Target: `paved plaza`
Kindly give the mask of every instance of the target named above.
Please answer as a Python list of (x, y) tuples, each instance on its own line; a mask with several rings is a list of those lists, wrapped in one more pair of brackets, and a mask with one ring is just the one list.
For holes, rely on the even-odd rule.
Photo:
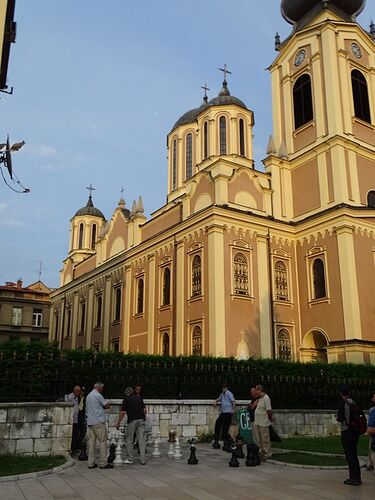
[(183, 448), (183, 459), (179, 461), (166, 458), (167, 445), (163, 444), (162, 448), (163, 456), (158, 459), (149, 458), (147, 466), (141, 466), (138, 461), (131, 465), (118, 467), (112, 470), (88, 470), (86, 462), (81, 462), (59, 474), (6, 482), (0, 484), (0, 499), (5, 500), (50, 500), (54, 499), (127, 500), (147, 499), (152, 500), (172, 499), (185, 500), (189, 499), (208, 500), (231, 499), (294, 499), (330, 499), (334, 500), (351, 499), (373, 499), (375, 490), (375, 474), (363, 471), (363, 485), (359, 487), (348, 487), (341, 483), (347, 476), (346, 470), (328, 470), (291, 468), (266, 463), (253, 469), (244, 465), (244, 460), (240, 460), (241, 466), (237, 469), (227, 466), (231, 455), (221, 451), (212, 450), (209, 445), (197, 445), (197, 457), (200, 463), (195, 466), (187, 465), (188, 449)]

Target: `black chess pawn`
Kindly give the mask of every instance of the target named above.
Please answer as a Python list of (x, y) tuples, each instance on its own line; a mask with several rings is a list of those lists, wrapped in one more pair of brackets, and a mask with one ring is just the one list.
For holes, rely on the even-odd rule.
[(233, 442), (229, 437), (225, 439), (223, 445), (222, 450), (227, 452), (230, 453), (232, 452), (232, 448)]
[(107, 461), (110, 465), (111, 464), (114, 462), (116, 454), (115, 456), (115, 453), (116, 447), (114, 443), (112, 443), (109, 448), (109, 455), (107, 459)]
[(88, 460), (88, 456), (86, 452), (86, 442), (82, 442), (81, 450), (79, 455), (78, 458), (79, 461), (86, 461)]
[(257, 445), (253, 443), (247, 445), (247, 450), (246, 463), (245, 461), (246, 466), (253, 467), (260, 465), (260, 458), (259, 449)]
[(188, 464), (193, 465), (194, 465), (198, 464), (198, 460), (196, 457), (196, 453), (195, 455), (196, 448), (193, 442), (190, 447), (190, 456), (188, 460)]
[(240, 465), (236, 455), (236, 448), (237, 447), (233, 446), (231, 452), (232, 450), (232, 456), (230, 461), (229, 462), (229, 466), (232, 467), (239, 467), (239, 465)]

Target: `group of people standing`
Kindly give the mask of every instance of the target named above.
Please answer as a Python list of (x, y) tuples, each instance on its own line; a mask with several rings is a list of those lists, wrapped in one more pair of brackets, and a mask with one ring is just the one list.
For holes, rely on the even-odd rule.
[[(271, 399), (265, 391), (263, 385), (257, 385), (250, 388), (250, 395), (251, 399), (248, 408), (250, 416), (252, 434), (254, 441), (258, 446), (260, 451), (262, 460), (266, 460), (272, 457), (271, 448), (270, 427), (273, 420), (272, 411)], [(232, 392), (229, 389), (227, 384), (223, 384), (222, 391), (218, 397), (214, 402), (215, 407), (219, 403), (221, 404), (219, 417), (217, 419), (215, 425), (215, 443), (220, 439), (220, 433), (224, 442), (228, 437), (229, 430), (236, 408), (236, 402)]]

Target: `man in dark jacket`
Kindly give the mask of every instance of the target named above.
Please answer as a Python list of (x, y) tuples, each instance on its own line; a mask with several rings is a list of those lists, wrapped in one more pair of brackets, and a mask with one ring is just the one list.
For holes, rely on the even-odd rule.
[(116, 428), (119, 429), (121, 422), (125, 415), (127, 415), (127, 422), (128, 424), (126, 438), (127, 459), (123, 462), (126, 464), (133, 464), (134, 442), (134, 436), (136, 433), (141, 458), (139, 462), (143, 465), (146, 465), (145, 456), (146, 449), (145, 434), (145, 422), (146, 408), (141, 395), (134, 392), (134, 390), (130, 387), (125, 390), (125, 398), (123, 401)]
[(344, 481), (344, 484), (352, 486), (358, 486), (362, 483), (361, 478), (361, 474), (357, 451), (357, 447), (359, 438), (359, 431), (350, 427), (350, 412), (351, 408), (354, 404), (351, 394), (350, 388), (347, 384), (340, 387), (340, 393), (342, 400), (339, 405), (337, 416), (337, 421), (341, 423), (341, 439), (349, 470), (349, 478)]

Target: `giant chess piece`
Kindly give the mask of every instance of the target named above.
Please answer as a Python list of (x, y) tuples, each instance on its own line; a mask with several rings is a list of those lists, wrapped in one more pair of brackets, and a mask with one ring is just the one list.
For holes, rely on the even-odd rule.
[(218, 438), (219, 437), (215, 434), (214, 438), (214, 442), (212, 446), (213, 449), (219, 449), (221, 448)]
[(182, 457), (180, 442), (178, 437), (176, 437), (175, 448), (173, 458), (177, 460), (181, 459)]
[(79, 461), (86, 461), (88, 460), (88, 456), (86, 452), (86, 448), (87, 444), (86, 440), (83, 440), (81, 446), (81, 450), (79, 455), (78, 458)]
[(173, 458), (174, 454), (174, 444), (175, 443), (171, 442), (169, 444), (169, 449), (167, 453), (167, 455), (169, 458)]
[(240, 465), (236, 455), (236, 450), (237, 450), (235, 446), (233, 446), (232, 449), (232, 456), (230, 461), (229, 462), (229, 466), (232, 467), (239, 467), (239, 465)]
[(116, 444), (115, 454), (115, 458), (113, 462), (113, 465), (118, 466), (123, 465), (122, 454), (122, 433), (123, 432), (119, 431), (116, 437), (117, 445)]
[(243, 443), (241, 439), (239, 437), (236, 442), (236, 456), (241, 459), (245, 458), (245, 456), (243, 452)]
[(196, 451), (195, 443), (196, 442), (192, 441), (190, 447), (190, 456), (188, 460), (188, 464), (193, 465), (194, 465), (198, 464), (198, 460), (196, 457), (195, 451)]
[(114, 461), (116, 456), (115, 451), (116, 451), (116, 447), (114, 443), (111, 443), (109, 447), (109, 455), (107, 459), (107, 461), (109, 464), (113, 464)]
[(252, 443), (247, 445), (247, 450), (246, 463), (245, 461), (246, 466), (253, 467), (260, 465), (261, 461), (260, 459), (259, 448), (255, 443)]
[(161, 453), (159, 448), (160, 442), (159, 432), (158, 432), (156, 437), (154, 441), (154, 447), (151, 456), (154, 458), (159, 458), (161, 457)]

